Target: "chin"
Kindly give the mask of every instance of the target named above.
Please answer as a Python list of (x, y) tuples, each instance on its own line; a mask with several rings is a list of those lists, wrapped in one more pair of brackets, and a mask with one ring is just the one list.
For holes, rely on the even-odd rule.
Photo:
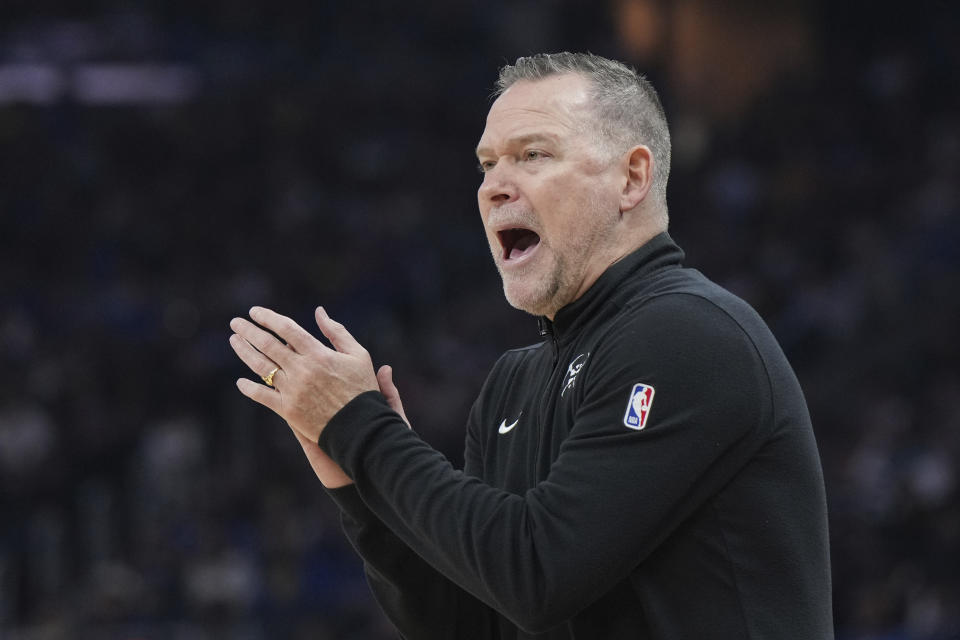
[(554, 295), (544, 291), (525, 291), (517, 285), (511, 286), (504, 282), (504, 294), (507, 301), (512, 307), (536, 316), (545, 316), (552, 317), (556, 311)]

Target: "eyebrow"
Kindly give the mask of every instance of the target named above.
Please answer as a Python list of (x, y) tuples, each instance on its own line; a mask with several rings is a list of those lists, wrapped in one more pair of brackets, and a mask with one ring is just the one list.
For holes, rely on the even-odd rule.
[[(559, 140), (556, 135), (542, 132), (521, 135), (513, 138), (506, 139), (506, 146), (524, 146), (531, 143), (540, 142), (550, 142), (555, 143)], [(475, 153), (478, 157), (485, 154), (492, 154), (492, 149), (478, 146)]]

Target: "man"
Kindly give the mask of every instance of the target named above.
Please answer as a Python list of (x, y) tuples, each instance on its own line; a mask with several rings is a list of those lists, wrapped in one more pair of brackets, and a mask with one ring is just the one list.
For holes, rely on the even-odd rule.
[(748, 305), (681, 263), (683, 254), (666, 233), (669, 136), (663, 111), (652, 87), (631, 69), (597, 56), (564, 53), (523, 58), (501, 71), (499, 96), (492, 106), (476, 152), (484, 177), (477, 195), (482, 219), (508, 302), (539, 317), (543, 343), (506, 353), (495, 365), (468, 418), (464, 471), (457, 471), (408, 428), (389, 366), (375, 372), (366, 351), (320, 307), (315, 317), (332, 350), (284, 316), (262, 308), (251, 309), (252, 320), (284, 339), (285, 344), (247, 320), (233, 319), (231, 345), (268, 386), (239, 379), (240, 391), (286, 418), (321, 481), (342, 510), (344, 529), (365, 562), (369, 583), (381, 605), (405, 638), (529, 638), (832, 639), (831, 595), (824, 486), (810, 420), (796, 378), (771, 333)]

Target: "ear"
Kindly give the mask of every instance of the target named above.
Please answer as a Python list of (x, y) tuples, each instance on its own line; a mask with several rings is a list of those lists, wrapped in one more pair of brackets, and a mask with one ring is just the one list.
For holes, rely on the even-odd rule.
[(620, 201), (620, 212), (626, 212), (632, 210), (646, 198), (651, 188), (653, 181), (654, 158), (650, 149), (644, 145), (636, 145), (624, 157), (625, 181)]

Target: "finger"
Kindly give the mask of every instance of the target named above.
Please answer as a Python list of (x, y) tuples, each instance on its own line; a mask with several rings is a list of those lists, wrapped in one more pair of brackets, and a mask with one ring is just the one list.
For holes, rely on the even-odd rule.
[(230, 323), (230, 327), (250, 345), (282, 368), (289, 368), (297, 354), (291, 348), (284, 344), (273, 335), (243, 318), (234, 318)]
[(262, 378), (267, 375), (278, 366), (275, 362), (271, 360), (257, 350), (238, 334), (231, 334), (229, 341), (230, 345), (241, 360), (255, 373)]
[(392, 374), (392, 368), (388, 365), (383, 365), (377, 372), (376, 376), (381, 392), (385, 397), (390, 407), (400, 415), (409, 427), (409, 421), (405, 414), (398, 390), (393, 381)]
[(279, 415), (279, 411), (281, 407), (281, 395), (276, 391), (262, 384), (260, 384), (248, 379), (241, 378), (237, 380), (236, 384), (241, 393), (249, 398), (270, 409)]
[(293, 320), (270, 309), (256, 306), (250, 309), (250, 317), (259, 324), (271, 330), (282, 339), (299, 354), (304, 354), (322, 344), (313, 336)]
[(323, 334), (338, 352), (354, 355), (360, 355), (366, 353), (365, 349), (349, 332), (342, 324), (331, 319), (323, 307), (317, 307), (315, 314), (317, 324)]

